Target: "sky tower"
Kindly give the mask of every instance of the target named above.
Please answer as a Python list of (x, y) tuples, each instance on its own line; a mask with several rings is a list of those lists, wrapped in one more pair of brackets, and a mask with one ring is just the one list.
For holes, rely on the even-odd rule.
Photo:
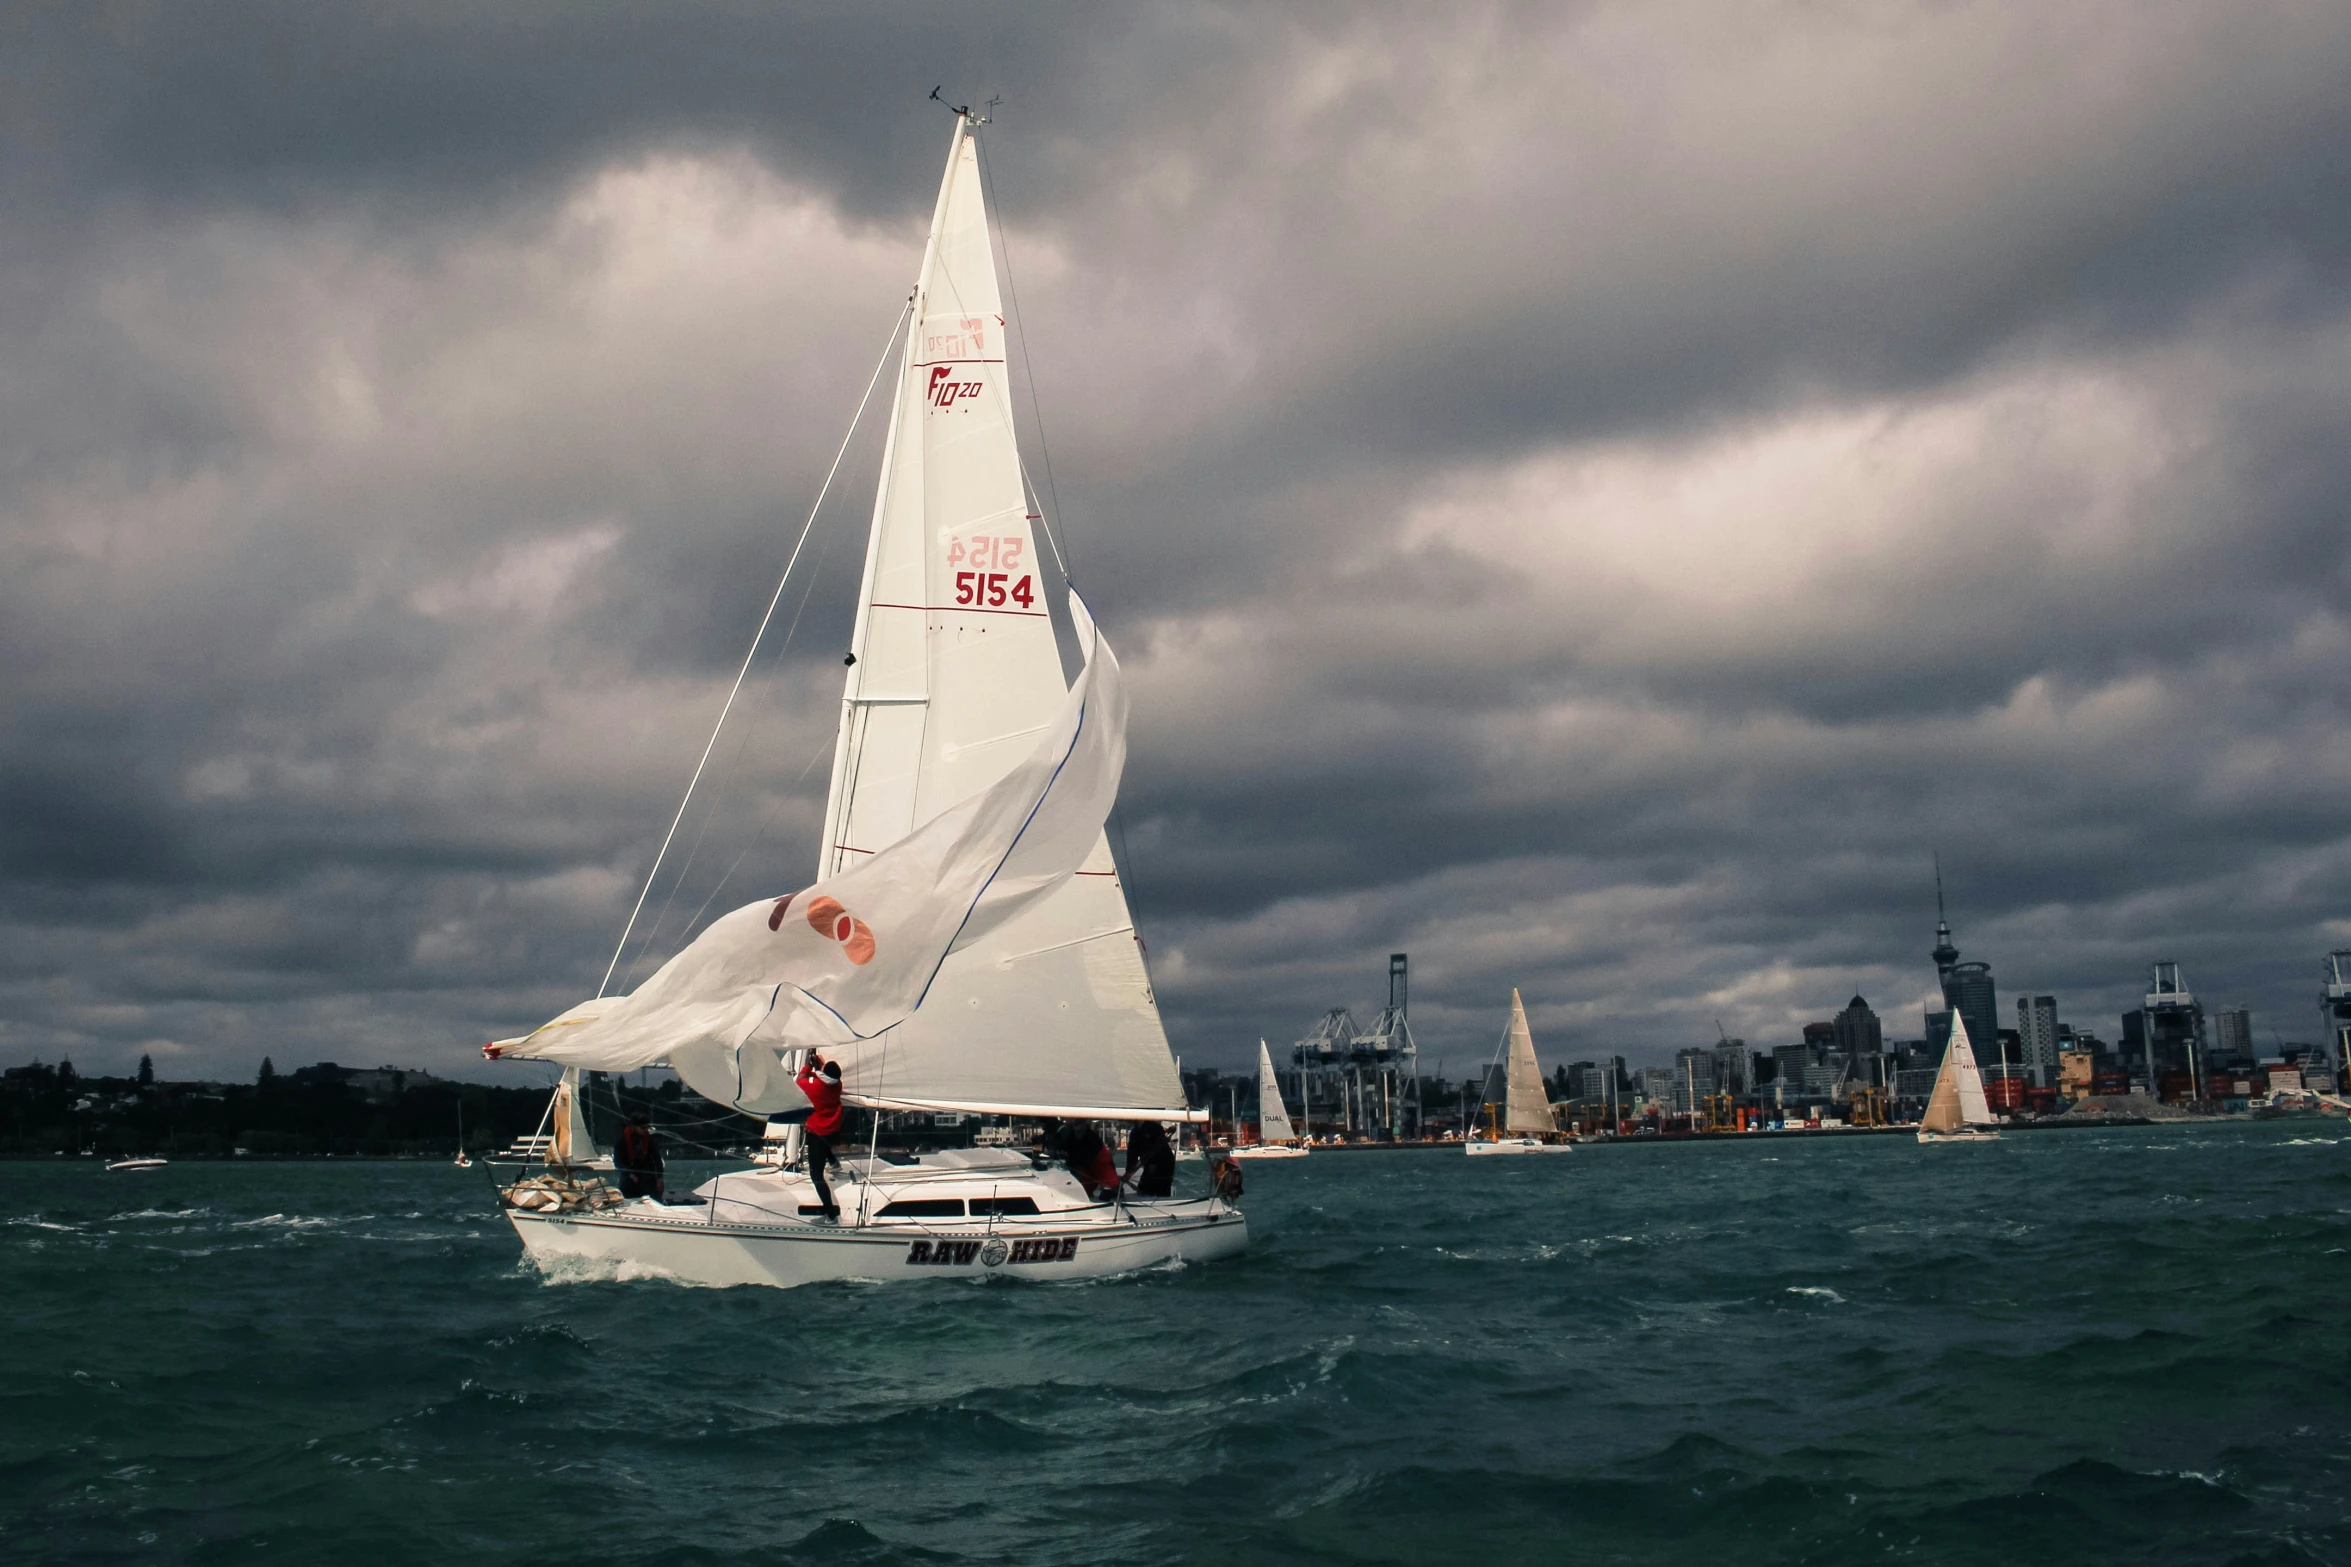
[(1951, 972), (1959, 957), (1948, 922), (1939, 864), (1939, 854), (1936, 854), (1934, 871), (1937, 897), (1938, 919), (1936, 930), (1937, 941), (1931, 955), (1937, 967), (1939, 977), (1947, 994)]

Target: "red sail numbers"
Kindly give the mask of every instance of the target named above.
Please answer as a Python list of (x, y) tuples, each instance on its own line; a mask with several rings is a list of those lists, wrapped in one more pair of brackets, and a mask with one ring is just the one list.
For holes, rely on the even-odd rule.
[(954, 605), (967, 607), (1035, 609), (1036, 596), (1033, 576), (1021, 564), (1029, 541), (1025, 536), (978, 535), (967, 538), (953, 538), (948, 541), (947, 563), (953, 574)]

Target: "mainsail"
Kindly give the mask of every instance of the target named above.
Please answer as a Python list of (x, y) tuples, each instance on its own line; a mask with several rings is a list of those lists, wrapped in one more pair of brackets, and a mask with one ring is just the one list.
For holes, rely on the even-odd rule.
[(1515, 987), (1507, 1036), (1505, 1130), (1511, 1132), (1551, 1132), (1557, 1127), (1550, 1109), (1548, 1095), (1534, 1051), (1531, 1034), (1519, 991)]
[(1920, 1126), (1925, 1132), (1944, 1133), (1958, 1130), (1962, 1125), (1990, 1125), (1995, 1123), (1984, 1093), (1981, 1077), (1961, 1013), (1955, 1008), (1951, 1011), (1952, 1034)]
[[(828, 876), (885, 846), (1014, 767), (1050, 720), (1066, 689), (1013, 426), (1002, 313), (971, 120), (958, 120), (917, 285), (857, 607), (818, 870)], [(873, 1106), (1041, 1113), (1181, 1113), (1186, 1105), (1108, 842), (1099, 836), (1077, 875), (1021, 916), (948, 960), (922, 1009), (880, 1040), (842, 1052), (849, 1096)]]
[(1283, 1102), (1268, 1046), (1260, 1039), (1259, 1106), (1260, 1140), (1267, 1143), (1288, 1142), (1295, 1139), (1296, 1133)]

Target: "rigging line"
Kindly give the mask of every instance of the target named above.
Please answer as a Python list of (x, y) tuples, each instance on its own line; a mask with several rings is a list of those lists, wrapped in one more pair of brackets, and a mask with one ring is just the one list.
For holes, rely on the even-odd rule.
[[(699, 924), (702, 916), (728, 884), (749, 853), (762, 844), (780, 816), (783, 802), (779, 800), (770, 806), (752, 840), (738, 854), (687, 923), (685, 929), (692, 932)], [(794, 781), (795, 785), (804, 782), (816, 763), (837, 747), (837, 737), (820, 742)], [(828, 556), (830, 538), (822, 547), (799, 610), (804, 611)], [(779, 661), (790, 645), (800, 617), (797, 611), (776, 656)]]
[(817, 496), (719, 716), (626, 925), (598, 991), (599, 998), (605, 994), (635, 924), (702, 775), (728, 715), (757, 654), (759, 646), (824, 501), (882, 373), (891, 358), (891, 349), (913, 309), (910, 297), (894, 323), (882, 353)]
[[(991, 197), (996, 187), (985, 140), (973, 137), (980, 173), (990, 198), (986, 205), (999, 249), (1003, 252), (1006, 295), (1014, 319), (1022, 324), (1018, 334), (1024, 376), (1032, 405), (1032, 424), (1035, 429), (1053, 516), (1060, 516), (1058, 497), (1025, 330), (1025, 319), (1019, 308), (1009, 248), (1000, 219), (1000, 204)], [(1066, 581), (1071, 575), (1066, 555), (1055, 536), (1054, 526), (1040, 507), (1040, 518)]]
[[(656, 946), (661, 932), (666, 928), (667, 915), (697, 858), (708, 828), (723, 803), (723, 795), (715, 800), (702, 820), (684, 865), (677, 875), (651, 932), (644, 940), (630, 974)], [(789, 650), (828, 559), (834, 536), (828, 534), (823, 540), (794, 615), (770, 662), (779, 666)], [(764, 841), (780, 813), (781, 801), (770, 806), (751, 842), (745, 846), (683, 927), (690, 934), (751, 850)], [(756, 707), (722, 776), (739, 764), (759, 723)], [(814, 756), (794, 782), (802, 782), (814, 764)]]

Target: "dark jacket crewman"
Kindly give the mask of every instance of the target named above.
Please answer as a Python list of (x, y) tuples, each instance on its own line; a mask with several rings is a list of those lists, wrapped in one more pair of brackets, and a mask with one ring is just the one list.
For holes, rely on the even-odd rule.
[(1171, 1195), (1176, 1155), (1163, 1126), (1156, 1121), (1137, 1121), (1130, 1129), (1126, 1149), (1125, 1183), (1140, 1197), (1163, 1197)]
[(613, 1157), (614, 1168), (624, 1197), (633, 1198), (649, 1196), (660, 1198), (665, 1196), (664, 1168), (647, 1112), (639, 1110), (630, 1114), (617, 1139)]

